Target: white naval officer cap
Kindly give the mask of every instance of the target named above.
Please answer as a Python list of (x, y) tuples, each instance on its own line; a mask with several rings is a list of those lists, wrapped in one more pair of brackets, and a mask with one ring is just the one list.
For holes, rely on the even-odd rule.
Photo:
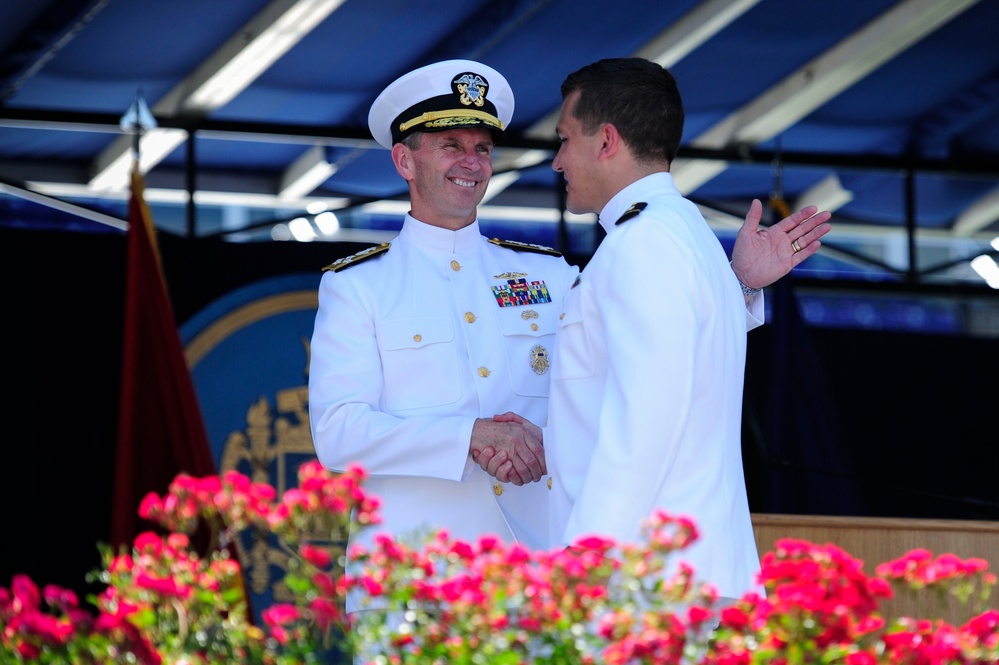
[(395, 80), (374, 101), (368, 114), (368, 124), (372, 135), (379, 144), (388, 149), (414, 131), (430, 132), (469, 127), (485, 127), (493, 130), (498, 139), (511, 122), (514, 106), (513, 93), (506, 79), (495, 69), (474, 61), (456, 59), (431, 64), (412, 71)]

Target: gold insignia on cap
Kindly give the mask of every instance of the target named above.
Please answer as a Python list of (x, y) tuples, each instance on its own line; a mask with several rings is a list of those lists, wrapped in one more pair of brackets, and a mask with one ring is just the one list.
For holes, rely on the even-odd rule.
[(531, 365), (532, 369), (536, 374), (541, 375), (545, 374), (549, 370), (550, 364), (547, 349), (541, 345), (535, 345), (531, 350)]
[(451, 81), (459, 95), (459, 99), (462, 104), (467, 106), (474, 105), (480, 107), (484, 106), (488, 84), (480, 75), (470, 72), (461, 74), (457, 79)]

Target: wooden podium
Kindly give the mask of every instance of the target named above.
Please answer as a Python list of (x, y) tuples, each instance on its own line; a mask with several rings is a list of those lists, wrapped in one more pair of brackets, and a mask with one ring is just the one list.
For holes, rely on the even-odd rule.
[[(863, 571), (872, 576), (877, 565), (901, 557), (913, 549), (928, 549), (935, 557), (945, 553), (951, 553), (963, 559), (975, 557), (987, 560), (990, 571), (999, 575), (999, 522), (886, 518), (872, 518), (763, 514), (753, 514), (752, 518), (757, 545), (761, 556), (774, 548), (776, 541), (785, 538), (803, 539), (816, 544), (834, 544), (864, 563)], [(952, 599), (942, 603), (933, 593), (923, 591), (915, 595), (899, 595), (881, 606), (883, 616), (888, 619), (900, 616), (930, 619), (942, 618), (955, 625), (960, 625), (973, 615), (970, 602), (966, 607)], [(993, 591), (985, 607), (999, 609), (999, 586)]]

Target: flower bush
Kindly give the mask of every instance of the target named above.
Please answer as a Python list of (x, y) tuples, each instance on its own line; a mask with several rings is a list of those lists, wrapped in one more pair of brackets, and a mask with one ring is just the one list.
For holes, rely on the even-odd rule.
[[(0, 663), (211, 663), (312, 664), (354, 652), (381, 665), (656, 664), (683, 663), (713, 665), (820, 663), (917, 665), (999, 663), (999, 612), (986, 607), (996, 580), (984, 561), (916, 550), (865, 573), (862, 563), (837, 547), (785, 538), (761, 558), (765, 597), (749, 593), (727, 607), (682, 559), (683, 550), (698, 538), (694, 522), (658, 511), (649, 517), (641, 543), (618, 543), (599, 537), (586, 538), (563, 550), (532, 551), (488, 537), (468, 544), (439, 531), (426, 538), (376, 536), (369, 548), (354, 547), (345, 562), (338, 548), (347, 529), (371, 528), (378, 523), (378, 499), (363, 492), (365, 472), (359, 467), (334, 475), (313, 461), (299, 467), (299, 485), (278, 497), (274, 488), (233, 472), (201, 479), (178, 475), (165, 496), (148, 495), (139, 512), (161, 528), (138, 535), (129, 551), (100, 546), (103, 568), (93, 578), (107, 586), (85, 609), (72, 592), (15, 575), (9, 588), (0, 588)], [(262, 608), (259, 627), (251, 619), (242, 568), (232, 552), (235, 539), (246, 532), (273, 539), (289, 558), (283, 582), (293, 600)], [(968, 621), (954, 626), (936, 618), (883, 617), (881, 603), (903, 589), (958, 599), (968, 610)], [(346, 594), (355, 594), (367, 610), (347, 616), (343, 610)], [(207, 532), (207, 543), (200, 555), (194, 545)]]
[[(33, 581), (22, 575), (15, 576), (9, 589), (0, 588), (0, 663), (146, 664), (173, 663), (186, 665), (234, 663), (290, 664), (315, 662), (338, 641), (334, 628), (346, 625), (340, 604), (325, 601), (337, 597), (341, 575), (308, 581), (307, 577), (328, 562), (331, 536), (339, 537), (348, 528), (377, 522), (377, 499), (365, 494), (361, 486), (366, 474), (359, 467), (335, 476), (314, 462), (299, 467), (298, 486), (277, 497), (275, 488), (235, 472), (198, 479), (182, 474), (177, 476), (164, 497), (152, 493), (143, 500), (138, 513), (169, 531), (165, 535), (152, 531), (139, 534), (130, 551), (113, 552), (106, 544), (99, 547), (104, 568), (93, 576), (108, 587), (92, 600), (93, 611), (84, 610), (73, 592), (46, 585), (42, 593)], [(271, 535), (290, 556), (285, 582), (296, 598), (296, 603), (265, 608), (263, 627), (251, 622), (242, 568), (232, 555), (234, 539), (246, 530), (260, 537)], [(191, 536), (207, 531), (209, 535), (203, 558), (193, 547)], [(325, 591), (320, 599), (305, 592), (314, 586)]]

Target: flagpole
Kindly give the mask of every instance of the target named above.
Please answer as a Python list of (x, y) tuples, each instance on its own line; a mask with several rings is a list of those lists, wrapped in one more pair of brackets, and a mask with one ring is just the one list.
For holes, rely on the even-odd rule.
[(141, 90), (136, 92), (136, 97), (133, 103), (120, 120), (119, 125), (122, 130), (131, 132), (133, 136), (133, 172), (139, 172), (141, 164), (141, 140), (145, 132), (159, 126), (147, 105)]

